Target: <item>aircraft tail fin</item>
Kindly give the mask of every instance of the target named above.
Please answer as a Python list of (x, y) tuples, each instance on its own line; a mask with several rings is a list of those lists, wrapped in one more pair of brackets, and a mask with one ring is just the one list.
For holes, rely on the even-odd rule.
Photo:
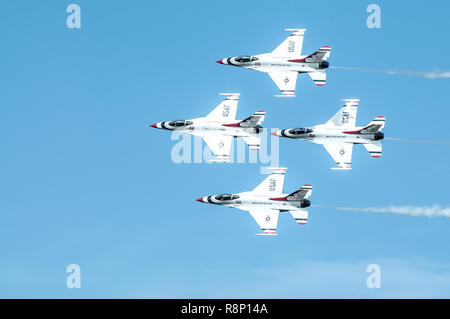
[(385, 125), (386, 119), (384, 116), (378, 116), (374, 118), (364, 129), (368, 129), (371, 128), (371, 131), (379, 131), (383, 129)]
[(356, 134), (354, 133), (361, 134), (375, 134), (384, 128), (386, 120), (384, 116), (378, 116), (367, 125), (361, 129), (356, 131), (349, 131), (345, 133), (347, 133)]
[(308, 184), (305, 184), (299, 189), (295, 191), (287, 196), (287, 200), (299, 200), (308, 199), (312, 194), (312, 189), (313, 189), (312, 185)]
[(305, 58), (305, 62), (321, 62), (328, 59), (330, 57), (331, 51), (331, 47), (329, 46), (322, 46), (319, 50), (311, 54)]
[(300, 201), (304, 199), (308, 199), (311, 195), (313, 186), (309, 184), (305, 184), (299, 189), (284, 197), (272, 198), (270, 199), (274, 200), (293, 201)]
[(240, 124), (241, 127), (255, 127), (262, 124), (265, 118), (266, 113), (265, 112), (260, 110), (261, 111), (256, 111), (254, 114), (247, 118), (241, 121)]
[(235, 123), (222, 124), (224, 125), (222, 126), (235, 127), (241, 127), (246, 128), (257, 127), (261, 124), (263, 123), (266, 114), (265, 111), (258, 111), (254, 113), (254, 114), (247, 118), (239, 122)]

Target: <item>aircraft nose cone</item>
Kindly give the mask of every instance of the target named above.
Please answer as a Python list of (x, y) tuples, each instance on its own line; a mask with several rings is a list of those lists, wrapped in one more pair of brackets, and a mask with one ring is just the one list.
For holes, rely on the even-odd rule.
[(273, 131), (275, 132), (271, 132), (270, 134), (275, 136), (279, 136), (278, 133), (278, 131)]
[(155, 123), (151, 125), (150, 126), (154, 128), (158, 128), (157, 125), (159, 123)]
[(203, 198), (200, 198), (196, 199), (196, 201), (203, 202), (204, 202)]
[(224, 64), (223, 61), (223, 59), (219, 59), (221, 60), (217, 60), (216, 63), (223, 64)]

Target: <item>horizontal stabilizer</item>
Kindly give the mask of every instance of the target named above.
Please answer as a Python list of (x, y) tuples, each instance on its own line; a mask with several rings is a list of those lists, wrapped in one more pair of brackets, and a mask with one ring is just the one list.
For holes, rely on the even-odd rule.
[(250, 150), (258, 150), (260, 149), (260, 145), (261, 141), (260, 136), (256, 135), (252, 135), (252, 136), (243, 137), (244, 141), (249, 145)]
[(292, 211), (290, 211), (290, 213), (297, 223), (301, 225), (305, 225), (307, 223), (308, 219), (308, 211), (305, 209), (303, 208), (298, 210)]
[(324, 86), (326, 82), (326, 74), (325, 70), (321, 69), (317, 69), (317, 70), (310, 72), (307, 73), (315, 83), (318, 86)]
[(382, 154), (382, 144), (378, 141), (371, 141), (368, 143), (362, 144), (373, 158), (380, 158)]

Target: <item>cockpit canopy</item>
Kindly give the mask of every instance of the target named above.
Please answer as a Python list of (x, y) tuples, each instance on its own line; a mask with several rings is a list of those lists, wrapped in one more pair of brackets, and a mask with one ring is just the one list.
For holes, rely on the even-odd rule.
[(308, 128), (293, 128), (295, 129), (291, 129), (288, 131), (290, 134), (297, 135), (311, 133), (313, 132), (313, 130)]
[(235, 60), (237, 62), (245, 63), (246, 62), (252, 62), (258, 60), (258, 58), (257, 57), (247, 56), (238, 56), (240, 57), (236, 57)]
[(223, 201), (227, 201), (237, 199), (240, 197), (238, 195), (228, 194), (222, 194), (220, 195), (216, 195), (215, 198), (217, 200)]
[(176, 120), (174, 121), (170, 121), (168, 124), (173, 127), (180, 127), (194, 124), (190, 121), (180, 120)]

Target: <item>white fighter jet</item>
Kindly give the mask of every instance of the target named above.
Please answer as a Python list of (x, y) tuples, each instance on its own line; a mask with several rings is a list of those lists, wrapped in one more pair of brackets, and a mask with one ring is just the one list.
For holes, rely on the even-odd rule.
[(307, 223), (308, 219), (308, 211), (305, 209), (312, 203), (307, 199), (311, 196), (312, 190), (312, 185), (305, 185), (291, 194), (282, 194), (286, 168), (272, 168), (272, 172), (264, 181), (251, 191), (232, 194), (225, 194), (202, 197), (196, 200), (200, 202), (226, 206), (243, 210), (249, 212), (264, 233), (257, 235), (276, 235), (276, 231), (279, 213), (289, 211), (298, 224), (303, 225)]
[(318, 144), (322, 144), (337, 164), (339, 166), (331, 169), (339, 169), (346, 170), (351, 169), (351, 163), (353, 144), (362, 144), (373, 158), (380, 158), (382, 153), (382, 146), (380, 140), (384, 139), (384, 133), (379, 131), (385, 127), (385, 116), (377, 116), (374, 120), (364, 127), (356, 127), (356, 120), (359, 99), (345, 99), (345, 104), (327, 123), (305, 128), (295, 128), (279, 130), (271, 133), (273, 135), (284, 137), (311, 141)]
[(325, 69), (329, 67), (329, 63), (326, 61), (329, 57), (331, 52), (331, 47), (327, 46), (322, 46), (318, 51), (306, 56), (302, 56), (302, 47), (305, 29), (284, 29), (293, 32), (290, 36), (279, 45), (276, 49), (269, 53), (251, 56), (242, 56), (226, 58), (216, 61), (217, 63), (242, 67), (268, 73), (269, 75), (279, 88), (282, 94), (277, 97), (294, 97), (298, 73), (306, 73), (310, 76), (317, 86), (324, 86), (326, 81), (326, 74)]
[(155, 128), (176, 131), (202, 137), (205, 142), (217, 158), (213, 161), (224, 162), (229, 161), (229, 156), (233, 138), (242, 137), (249, 146), (251, 150), (259, 150), (260, 144), (260, 137), (258, 134), (264, 130), (260, 125), (264, 121), (265, 111), (258, 111), (249, 117), (243, 120), (235, 120), (240, 93), (222, 93), (219, 95), (225, 95), (226, 97), (218, 106), (205, 117), (186, 120), (179, 120), (160, 122), (149, 125)]

